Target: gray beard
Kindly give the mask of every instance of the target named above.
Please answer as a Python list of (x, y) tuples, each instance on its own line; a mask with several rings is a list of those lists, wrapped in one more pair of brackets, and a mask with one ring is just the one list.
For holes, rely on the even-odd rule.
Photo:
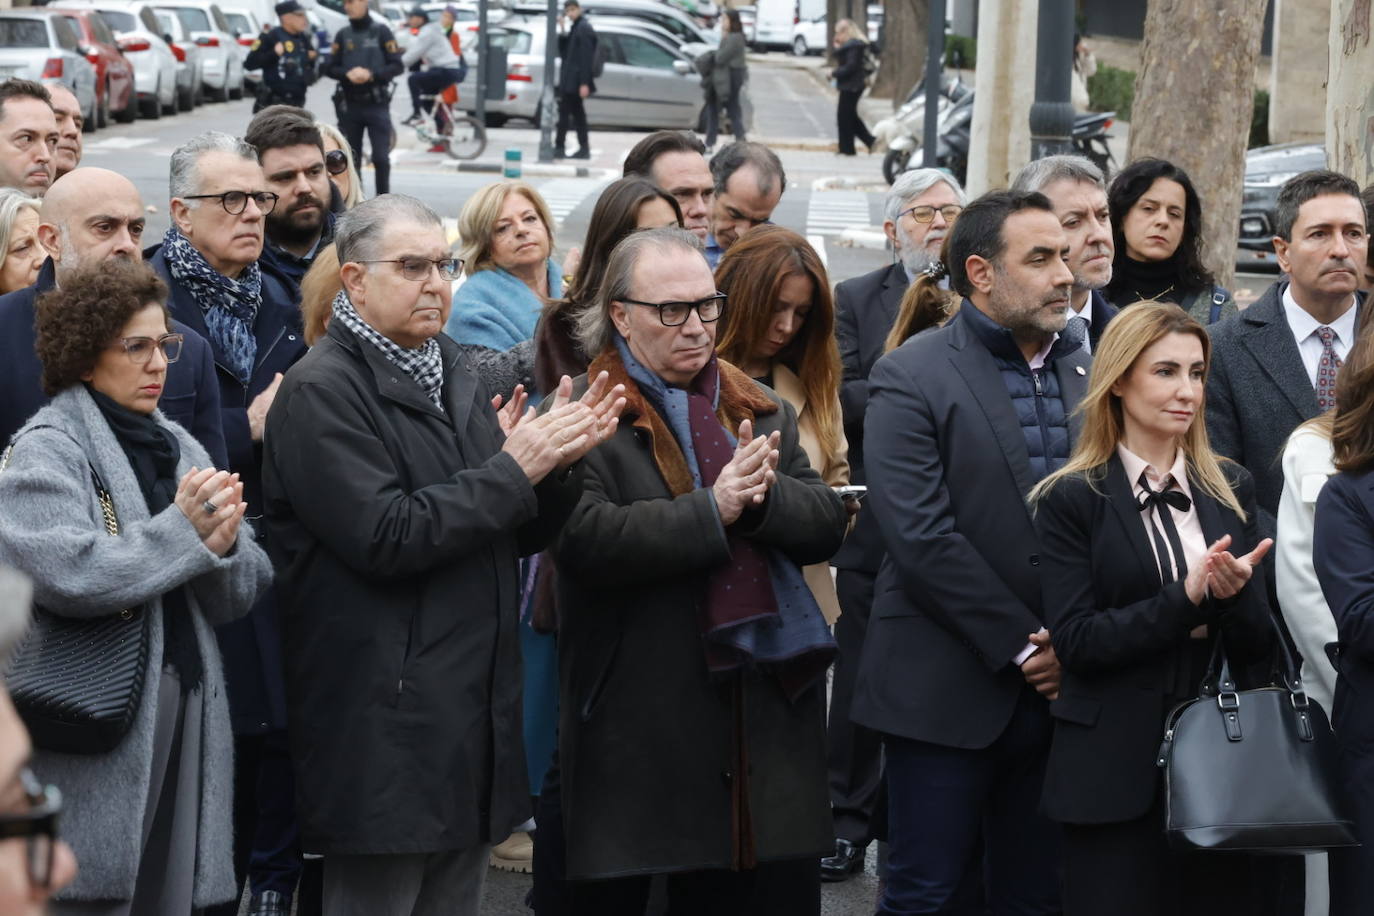
[(897, 235), (898, 259), (910, 275), (914, 276), (924, 271), (938, 260), (938, 256), (930, 254), (923, 245), (913, 245), (905, 229), (897, 225)]

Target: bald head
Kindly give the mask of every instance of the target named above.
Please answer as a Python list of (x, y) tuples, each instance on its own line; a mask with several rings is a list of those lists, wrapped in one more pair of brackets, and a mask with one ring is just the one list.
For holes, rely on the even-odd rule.
[(141, 196), (132, 182), (115, 172), (103, 168), (87, 167), (73, 170), (54, 182), (44, 198), (40, 214), (39, 240), (54, 261), (58, 283), (82, 266), (117, 258), (140, 261), (145, 216)]

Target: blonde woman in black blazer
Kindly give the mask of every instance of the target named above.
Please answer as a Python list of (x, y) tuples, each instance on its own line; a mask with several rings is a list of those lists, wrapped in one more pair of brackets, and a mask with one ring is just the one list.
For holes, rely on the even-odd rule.
[(1253, 479), (1244, 469), (1211, 452), (1202, 415), (1209, 344), (1203, 327), (1173, 304), (1143, 303), (1117, 315), (1098, 343), (1087, 397), (1082, 401), (1083, 430), (1069, 463), (1030, 494), (1040, 539), (1047, 635), (1063, 669), (1061, 693), (1050, 705), (1054, 731), (1042, 804), (1047, 816), (1064, 824), (1064, 913), (1068, 916), (1157, 916), (1196, 912), (1233, 912), (1247, 886), (1243, 859), (1170, 852), (1164, 840), (1160, 770), (1154, 764), (1166, 716), (1174, 704), (1197, 695), (1214, 640), (1220, 637), (1233, 663), (1263, 655), (1269, 644), (1268, 608), (1262, 578), (1249, 582), (1272, 542), (1257, 538)]

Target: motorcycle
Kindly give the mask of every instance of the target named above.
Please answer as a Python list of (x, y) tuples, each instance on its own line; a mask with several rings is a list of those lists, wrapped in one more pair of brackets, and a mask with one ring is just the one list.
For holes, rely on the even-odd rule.
[[(891, 184), (897, 175), (908, 168), (915, 153), (921, 146), (924, 129), (924, 119), (927, 96), (923, 79), (916, 83), (902, 104), (893, 115), (878, 122), (873, 131), (875, 142), (885, 144), (887, 149), (882, 166), (884, 178)], [(956, 75), (944, 74), (941, 79), (941, 86), (938, 98), (937, 116), (942, 116), (954, 104), (973, 90)]]

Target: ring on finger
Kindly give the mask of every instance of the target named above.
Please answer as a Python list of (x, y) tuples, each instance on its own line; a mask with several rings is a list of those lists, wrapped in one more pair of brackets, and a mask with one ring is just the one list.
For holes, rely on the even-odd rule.
[(207, 514), (212, 515), (218, 511), (220, 507), (210, 500), (206, 500), (202, 505), (202, 508)]

